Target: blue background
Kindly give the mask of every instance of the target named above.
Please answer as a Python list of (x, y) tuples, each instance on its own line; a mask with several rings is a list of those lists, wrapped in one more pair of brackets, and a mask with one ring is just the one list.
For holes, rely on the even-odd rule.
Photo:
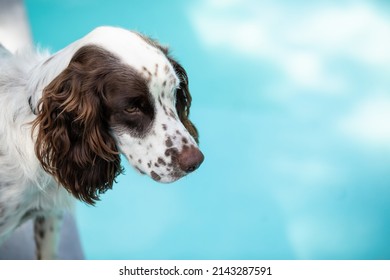
[(140, 31), (170, 46), (173, 54), (184, 66), (188, 72), (193, 100), (191, 115), (200, 132), (201, 147), (206, 157), (205, 162), (197, 172), (173, 184), (159, 184), (137, 173), (123, 161), (126, 171), (112, 190), (103, 195), (96, 207), (77, 204), (77, 219), (86, 256), (90, 259), (390, 259), (390, 7), (387, 1), (257, 1), (253, 0), (205, 1), (78, 1), (27, 0), (26, 4), (35, 43), (55, 52), (100, 25), (114, 25)]

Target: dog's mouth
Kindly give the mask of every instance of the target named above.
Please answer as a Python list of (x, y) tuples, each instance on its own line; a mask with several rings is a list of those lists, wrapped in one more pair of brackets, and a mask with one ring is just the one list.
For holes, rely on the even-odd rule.
[(187, 175), (186, 173), (177, 171), (172, 172), (167, 174), (163, 174), (159, 175), (159, 174), (153, 171), (150, 174), (150, 176), (154, 181), (162, 183), (170, 183), (174, 182)]

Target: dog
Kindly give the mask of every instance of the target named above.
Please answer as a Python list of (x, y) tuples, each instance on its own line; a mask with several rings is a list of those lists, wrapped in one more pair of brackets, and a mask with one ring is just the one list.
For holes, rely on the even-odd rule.
[(149, 175), (155, 181), (166, 183), (175, 181), (197, 169), (205, 159), (198, 146), (198, 131), (189, 118), (192, 97), (189, 93), (187, 72), (170, 54), (168, 48), (139, 33), (116, 27), (103, 26), (97, 28), (53, 55), (34, 51), (13, 55), (0, 46), (0, 243), (6, 239), (17, 227), (29, 219), (34, 219), (34, 235), (37, 259), (53, 259), (57, 257), (58, 238), (64, 210), (71, 206), (75, 198), (93, 206), (107, 189), (111, 189), (117, 176), (123, 172), (121, 155), (140, 173)]

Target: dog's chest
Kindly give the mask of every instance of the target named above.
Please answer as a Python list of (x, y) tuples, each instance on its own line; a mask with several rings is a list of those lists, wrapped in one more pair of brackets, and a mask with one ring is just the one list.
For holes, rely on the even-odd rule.
[(59, 186), (47, 186), (44, 191), (36, 187), (29, 187), (23, 188), (20, 186), (7, 186), (8, 191), (0, 190), (0, 237), (7, 232), (11, 231), (28, 220), (40, 215), (46, 215), (63, 211), (64, 209), (71, 208), (74, 198), (63, 188)]

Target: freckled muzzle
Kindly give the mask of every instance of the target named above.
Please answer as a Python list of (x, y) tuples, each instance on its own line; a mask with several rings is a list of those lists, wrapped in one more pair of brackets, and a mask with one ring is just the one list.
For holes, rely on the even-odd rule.
[[(199, 168), (204, 160), (204, 156), (197, 146), (191, 145), (184, 145), (180, 151), (175, 147), (171, 147), (165, 150), (164, 156), (167, 162), (166, 166), (163, 164), (167, 171), (155, 169), (149, 174), (154, 180), (159, 182), (166, 183), (173, 182), (185, 176)], [(161, 167), (161, 163), (157, 165), (154, 165), (154, 167)]]

